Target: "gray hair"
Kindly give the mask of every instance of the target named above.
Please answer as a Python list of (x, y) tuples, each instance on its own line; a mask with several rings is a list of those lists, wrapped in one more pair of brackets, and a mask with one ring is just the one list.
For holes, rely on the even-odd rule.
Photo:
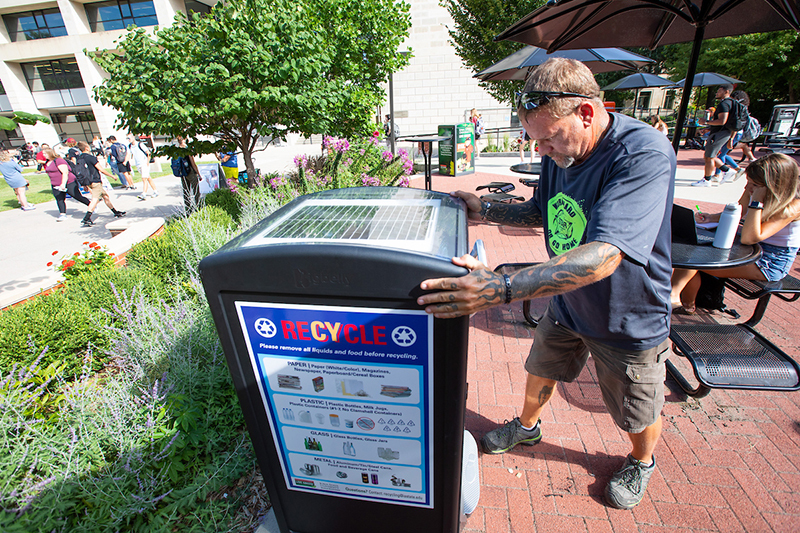
[[(562, 58), (551, 58), (531, 72), (526, 81), (524, 92), (535, 91), (570, 92), (585, 95), (590, 97), (589, 101), (596, 107), (603, 107), (600, 97), (600, 88), (588, 67), (583, 63), (577, 60)], [(561, 118), (570, 114), (586, 99), (577, 97), (555, 98), (542, 108), (555, 118)], [(517, 113), (521, 115), (539, 111), (520, 109)]]

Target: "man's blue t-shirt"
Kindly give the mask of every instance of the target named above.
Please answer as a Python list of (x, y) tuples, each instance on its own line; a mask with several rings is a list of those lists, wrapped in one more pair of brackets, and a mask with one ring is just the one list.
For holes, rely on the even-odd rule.
[(611, 114), (611, 125), (589, 158), (577, 166), (562, 170), (548, 157), (543, 157), (539, 186), (533, 200), (542, 213), (547, 250), (551, 258), (566, 252), (582, 244), (598, 241), (614, 245), (624, 253), (624, 259), (612, 275), (596, 283), (553, 297), (550, 306), (559, 322), (576, 332), (603, 343), (623, 349), (642, 350), (659, 345), (669, 335), (671, 274), (671, 216), (676, 168), (676, 157), (668, 138), (652, 127), (625, 115)]
[(231, 156), (227, 161), (221, 163), (222, 167), (227, 167), (238, 168), (238, 162), (236, 153), (232, 152), (228, 152), (226, 153), (222, 153), (221, 156)]

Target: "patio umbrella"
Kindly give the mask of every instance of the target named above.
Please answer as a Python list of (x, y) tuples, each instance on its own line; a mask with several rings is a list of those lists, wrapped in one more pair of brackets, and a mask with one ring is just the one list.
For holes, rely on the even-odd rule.
[(618, 80), (602, 88), (603, 91), (624, 90), (635, 89), (634, 112), (638, 104), (639, 89), (643, 88), (667, 86), (673, 86), (676, 84), (670, 80), (648, 73), (634, 73)]
[[(545, 48), (550, 52), (561, 49), (582, 48), (590, 46), (643, 46), (653, 49), (662, 45), (686, 42), (693, 42), (686, 79), (693, 80), (703, 39), (789, 29), (800, 31), (800, 10), (797, 0), (550, 0), (547, 4), (523, 18), (497, 36), (496, 40), (511, 40)], [(673, 145), (677, 151), (689, 101), (689, 91), (683, 91)]]
[[(695, 74), (692, 82), (692, 86), (695, 87), (716, 86), (724, 84), (730, 84), (734, 85), (740, 83), (745, 83), (742, 81), (722, 74), (703, 72)], [(675, 83), (675, 86), (682, 88), (686, 80), (685, 78)]]
[(593, 73), (597, 73), (629, 69), (633, 70), (654, 61), (649, 58), (618, 48), (594, 48), (575, 50), (564, 50), (548, 54), (546, 50), (533, 46), (527, 46), (473, 76), (483, 81), (500, 80), (525, 80), (530, 71), (552, 57), (564, 57), (578, 60), (585, 63)]

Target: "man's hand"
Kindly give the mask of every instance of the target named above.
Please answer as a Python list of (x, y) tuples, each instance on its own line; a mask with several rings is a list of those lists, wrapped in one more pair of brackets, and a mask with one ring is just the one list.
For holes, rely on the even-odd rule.
[(423, 290), (428, 291), (438, 289), (442, 291), (424, 295), (417, 299), (417, 303), (425, 307), (426, 312), (432, 314), (437, 318), (453, 318), (471, 314), (501, 304), (505, 301), (505, 285), (503, 277), (490, 270), (471, 255), (465, 255), (458, 258), (453, 258), (453, 263), (469, 269), (470, 273), (462, 277), (433, 279), (423, 281), (420, 286)]
[(482, 220), (481, 215), (481, 211), (484, 203), (473, 193), (461, 191), (460, 190), (455, 192), (449, 192), (450, 196), (456, 197), (462, 199), (466, 204), (468, 208), (468, 218), (477, 221)]

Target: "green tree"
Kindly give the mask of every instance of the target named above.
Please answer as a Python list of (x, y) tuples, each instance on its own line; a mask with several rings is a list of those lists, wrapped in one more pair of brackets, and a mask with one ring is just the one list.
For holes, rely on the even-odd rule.
[[(217, 3), (208, 15), (193, 14), (189, 20), (180, 12), (173, 25), (149, 35), (143, 28), (130, 31), (118, 44), (118, 52), (100, 51), (89, 54), (111, 75), (94, 92), (99, 101), (119, 110), (119, 125), (134, 133), (151, 133), (189, 138), (188, 148), (163, 147), (158, 152), (169, 156), (210, 153), (226, 148), (240, 150), (249, 175), (254, 175), (252, 156), (259, 137), (282, 138), (288, 133), (347, 135), (371, 132), (374, 109), (386, 96), (379, 83), (386, 81), (389, 73), (406, 66), (408, 59), (396, 51), (408, 33), (410, 19), (408, 3), (383, 0), (233, 0)], [(213, 141), (199, 139), (209, 135)]]
[(0, 116), (0, 130), (14, 131), (19, 124), (33, 125), (39, 122), (50, 124), (50, 119), (42, 115), (23, 112), (14, 112), (11, 117), (6, 117)]
[[(455, 26), (447, 29), (457, 55), (461, 58), (464, 65), (475, 73), (487, 68), (507, 56), (521, 49), (525, 45), (510, 41), (495, 42), (493, 37), (532, 11), (545, 4), (545, 0), (524, 0), (517, 2), (510, 2), (506, 0), (441, 0), (439, 4), (446, 8), (453, 20)], [(491, 81), (478, 84), (497, 100), (513, 105), (514, 93), (522, 89), (522, 81)]]

